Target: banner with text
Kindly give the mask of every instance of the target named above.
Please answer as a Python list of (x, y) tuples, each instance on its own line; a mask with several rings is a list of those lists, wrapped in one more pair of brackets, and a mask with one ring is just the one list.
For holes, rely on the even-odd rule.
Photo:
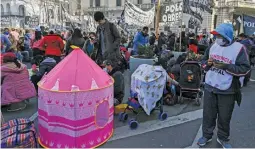
[(188, 28), (194, 30), (198, 30), (196, 29), (202, 28), (202, 24), (211, 21), (210, 17), (212, 13), (212, 9), (214, 5), (213, 0), (172, 0), (172, 1), (164, 3), (161, 6), (161, 12), (160, 24), (164, 26), (168, 26), (177, 28), (183, 23)]
[(39, 16), (31, 16), (33, 17), (29, 16), (26, 16), (25, 19), (25, 25), (28, 25), (30, 27), (35, 27), (39, 25)]
[(10, 17), (3, 17), (2, 15), (1, 20), (1, 26), (5, 27), (9, 27), (11, 23), (11, 21)]
[(160, 22), (164, 22), (164, 24), (171, 26), (175, 25), (173, 24), (177, 24), (179, 23), (179, 25), (182, 25), (179, 22), (183, 19), (182, 18), (183, 6), (183, 2), (181, 1), (179, 2), (174, 2), (170, 4), (161, 6), (161, 15)]
[(149, 26), (152, 22), (153, 24), (155, 13), (155, 6), (151, 9), (148, 11), (144, 11), (128, 1), (126, 1), (125, 4), (124, 13), (125, 23), (129, 24), (127, 25), (131, 25), (144, 26)]
[(244, 32), (245, 34), (250, 36), (251, 35), (255, 34), (255, 17), (244, 15), (243, 16), (243, 24)]

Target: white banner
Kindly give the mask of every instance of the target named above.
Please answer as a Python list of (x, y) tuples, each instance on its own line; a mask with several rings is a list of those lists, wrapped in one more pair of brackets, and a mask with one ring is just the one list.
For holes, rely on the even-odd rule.
[(153, 24), (155, 13), (155, 5), (151, 10), (147, 11), (144, 11), (142, 10), (138, 7), (128, 1), (126, 1), (125, 6), (125, 10), (124, 14), (125, 18), (125, 23), (129, 24), (130, 25), (145, 26), (149, 26), (152, 22)]

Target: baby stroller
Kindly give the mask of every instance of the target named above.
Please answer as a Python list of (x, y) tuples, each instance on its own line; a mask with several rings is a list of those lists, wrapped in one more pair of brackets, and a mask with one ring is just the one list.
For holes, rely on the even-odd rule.
[(180, 95), (178, 99), (178, 101), (180, 104), (184, 103), (184, 98), (188, 98), (195, 99), (196, 105), (200, 106), (201, 102), (202, 92), (200, 89), (201, 82), (202, 78), (202, 70), (199, 62), (193, 61), (186, 61), (181, 64), (180, 73), (179, 86), (180, 84)]
[(122, 121), (126, 121), (128, 118), (128, 114), (125, 112), (128, 110), (132, 111), (135, 115), (135, 118), (129, 121), (129, 125), (131, 129), (136, 129), (138, 126), (137, 118), (138, 116), (142, 111), (149, 115), (154, 111), (156, 110), (160, 110), (159, 117), (160, 120), (165, 120), (167, 117), (167, 113), (163, 113), (163, 99), (162, 97), (166, 82), (166, 76), (167, 74), (165, 70), (160, 66), (154, 66), (145, 64), (141, 64), (132, 75), (131, 86), (131, 97), (128, 101), (128, 105), (124, 111), (124, 112), (119, 114), (119, 120)]

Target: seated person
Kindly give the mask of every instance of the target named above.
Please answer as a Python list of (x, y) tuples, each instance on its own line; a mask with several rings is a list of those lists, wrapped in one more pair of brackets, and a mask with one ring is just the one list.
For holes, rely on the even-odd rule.
[(13, 108), (12, 106), (6, 111), (15, 111), (23, 109), (27, 106), (26, 105), (23, 101), (36, 96), (36, 92), (34, 87), (32, 83), (30, 82), (29, 77), (29, 73), (26, 66), (18, 61), (17, 58), (14, 53), (10, 52), (8, 52), (3, 55), (3, 63), (1, 67), (1, 74), (2, 72), (1, 81), (2, 88), (1, 92), (2, 96), (1, 101), (1, 105), (11, 105), (17, 103), (23, 103), (22, 106), (16, 107), (18, 108)]
[(116, 105), (121, 104), (124, 97), (125, 86), (124, 83), (124, 77), (122, 73), (111, 64), (113, 63), (109, 60), (104, 61), (103, 63), (105, 66), (106, 70), (109, 75), (113, 77), (114, 81), (114, 105)]
[(31, 76), (31, 81), (33, 82), (34, 86), (36, 89), (36, 91), (38, 91), (38, 87), (37, 83), (40, 81), (44, 74), (50, 72), (56, 65), (56, 60), (54, 58), (48, 57), (40, 63), (39, 67), (39, 71), (38, 72), (35, 68), (33, 71), (35, 74)]

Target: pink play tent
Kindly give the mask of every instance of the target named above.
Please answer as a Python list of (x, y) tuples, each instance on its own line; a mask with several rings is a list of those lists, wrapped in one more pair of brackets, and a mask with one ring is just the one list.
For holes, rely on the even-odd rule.
[(62, 61), (48, 74), (38, 83), (39, 89), (38, 107), (39, 129), (39, 143), (46, 148), (94, 148), (106, 142), (113, 134), (113, 115), (114, 111), (113, 100), (113, 79), (88, 57), (82, 50), (75, 48), (71, 54), (70, 54)]

